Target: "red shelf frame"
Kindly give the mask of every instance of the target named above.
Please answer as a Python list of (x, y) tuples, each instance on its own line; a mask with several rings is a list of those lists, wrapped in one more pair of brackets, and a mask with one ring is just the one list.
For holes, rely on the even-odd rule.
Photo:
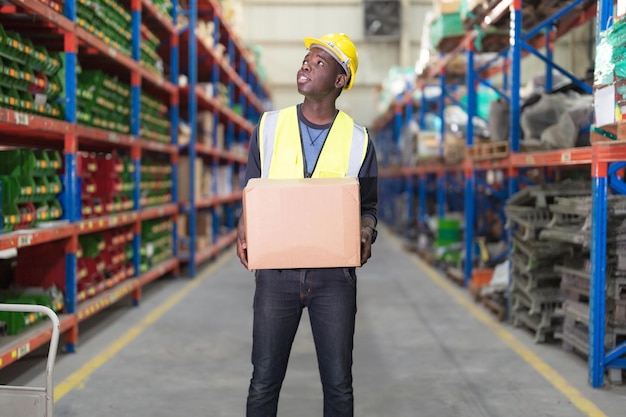
[(76, 25), (62, 14), (55, 11), (41, 2), (34, 0), (9, 0), (19, 8), (23, 9), (56, 26), (68, 32), (74, 32)]
[(60, 222), (59, 226), (50, 228), (40, 229), (28, 229), (0, 234), (0, 250), (19, 248), (70, 238), (75, 234), (76, 228), (74, 224), (69, 224)]
[(80, 234), (86, 234), (98, 232), (118, 227), (132, 224), (141, 218), (137, 212), (126, 212), (107, 216), (97, 217), (95, 218), (83, 219), (76, 223), (77, 233)]
[(138, 290), (148, 283), (153, 281), (169, 272), (178, 268), (179, 262), (177, 258), (172, 258), (155, 266), (145, 273), (135, 278), (130, 278), (94, 297), (80, 304), (76, 316), (77, 321), (81, 322), (110, 306), (122, 298)]
[[(48, 320), (46, 320), (33, 326), (21, 334), (14, 336), (7, 336), (6, 341), (4, 346), (0, 348), (0, 369), (1, 369), (17, 361), (29, 353), (46, 344), (51, 340), (52, 332), (52, 328)], [(60, 327), (60, 334), (64, 333), (77, 325), (76, 315), (59, 315)]]
[(143, 221), (161, 217), (175, 215), (178, 211), (178, 205), (175, 203), (170, 203), (165, 205), (157, 207), (152, 207), (144, 209), (140, 212), (139, 218)]
[(570, 148), (551, 151), (510, 153), (510, 162), (511, 166), (516, 167), (549, 166), (559, 166), (580, 165), (591, 164), (593, 154), (592, 147), (582, 147), (578, 148)]

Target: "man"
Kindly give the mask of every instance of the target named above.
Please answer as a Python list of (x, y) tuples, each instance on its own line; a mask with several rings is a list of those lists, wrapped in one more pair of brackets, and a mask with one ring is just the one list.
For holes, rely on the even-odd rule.
[[(377, 168), (376, 155), (366, 129), (358, 125), (345, 113), (337, 110), (335, 103), (342, 90), (352, 88), (357, 71), (358, 58), (355, 46), (346, 34), (329, 34), (317, 39), (308, 37), (304, 41), (307, 51), (297, 75), (298, 92), (305, 97), (300, 105), (264, 114), (251, 136), (246, 176), (246, 183), (250, 178), (359, 177), (361, 199), (361, 266), (371, 257), (371, 245), (376, 237), (377, 209)], [(247, 417), (263, 417), (276, 416), (279, 394), (285, 376), (291, 348), (304, 307), (308, 309), (324, 396), (324, 417), (353, 417), (352, 358), (356, 308), (356, 268), (325, 268), (318, 269), (256, 270), (252, 357), (253, 369), (247, 403)], [(237, 251), (242, 264), (248, 268), (246, 248), (245, 226), (241, 217), (238, 227)]]

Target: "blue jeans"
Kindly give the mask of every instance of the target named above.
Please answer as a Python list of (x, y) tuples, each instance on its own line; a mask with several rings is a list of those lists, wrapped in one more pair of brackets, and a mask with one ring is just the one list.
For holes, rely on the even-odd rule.
[(285, 376), (291, 349), (304, 307), (308, 310), (316, 350), (319, 370), (324, 396), (324, 417), (353, 417), (352, 358), (356, 310), (356, 274), (354, 268), (331, 268), (327, 269), (256, 270), (256, 290), (254, 300), (254, 313), (252, 359), (253, 369), (247, 402), (247, 417), (276, 417), (280, 390)]

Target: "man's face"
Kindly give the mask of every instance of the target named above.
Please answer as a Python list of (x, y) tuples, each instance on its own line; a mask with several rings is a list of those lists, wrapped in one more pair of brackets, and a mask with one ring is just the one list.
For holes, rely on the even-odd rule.
[(305, 96), (324, 96), (330, 93), (335, 93), (336, 89), (345, 85), (345, 76), (343, 76), (339, 63), (327, 52), (322, 49), (313, 47), (309, 50), (305, 56), (301, 67), (297, 73), (297, 78), (298, 92)]

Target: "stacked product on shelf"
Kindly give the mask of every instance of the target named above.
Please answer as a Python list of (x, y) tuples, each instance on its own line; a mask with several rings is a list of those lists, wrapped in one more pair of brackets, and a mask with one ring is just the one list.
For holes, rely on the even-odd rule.
[(0, 152), (0, 183), (2, 187), (2, 231), (6, 232), (14, 230), (29, 228), (38, 223), (59, 219), (62, 215), (62, 205), (58, 198), (62, 190), (62, 184), (61, 179), (57, 173), (62, 166), (60, 153), (55, 150), (12, 149)]
[(597, 48), (594, 76), (594, 87), (597, 104), (596, 115), (596, 131), (613, 140), (618, 139), (614, 129), (605, 130), (604, 126), (623, 121), (623, 116), (626, 111), (623, 104), (626, 98), (626, 90), (623, 84), (626, 77), (623, 58), (626, 45), (626, 19), (623, 15), (609, 28), (601, 34)]
[[(590, 247), (591, 243), (591, 232), (589, 227), (591, 219), (591, 196), (560, 198), (550, 208), (555, 216), (568, 218), (567, 224), (551, 224), (542, 233), (543, 237), (563, 246), (570, 248), (571, 255), (560, 261), (554, 269), (561, 275), (561, 290), (564, 297), (563, 309), (564, 323), (561, 337), (564, 347), (584, 355), (589, 355), (589, 301), (591, 282)], [(626, 340), (626, 266), (623, 261), (624, 257), (624, 247), (623, 242), (626, 235), (626, 195), (611, 195), (607, 202), (607, 217), (606, 300), (605, 337), (604, 344), (607, 351)], [(609, 375), (613, 382), (622, 382), (621, 370), (611, 369)]]
[[(208, 248), (214, 240), (213, 228), (214, 218), (218, 218), (220, 217), (218, 212), (215, 217), (212, 211), (208, 210), (200, 210), (196, 213), (195, 244), (195, 251), (201, 251)], [(185, 254), (189, 253), (190, 245), (189, 215), (181, 213), (178, 217), (177, 225), (178, 235), (178, 246), (180, 253)]]
[(141, 229), (141, 259), (140, 268), (142, 273), (147, 271), (151, 268), (168, 259), (173, 256), (173, 222), (171, 218), (158, 218), (142, 222)]
[[(133, 253), (132, 248), (133, 233), (131, 227), (122, 227), (100, 232), (80, 235), (77, 256), (77, 302), (81, 302), (98, 294), (127, 278), (134, 276), (134, 270), (132, 266)], [(48, 291), (59, 290), (63, 295), (67, 294), (66, 284), (65, 247), (52, 242), (46, 244), (23, 247), (18, 251), (14, 273), (14, 287), (29, 289), (40, 287)], [(36, 258), (38, 262), (31, 262)]]
[(58, 53), (49, 54), (44, 46), (34, 46), (29, 39), (21, 37), (19, 33), (11, 31), (6, 31), (0, 24), (0, 106), (19, 111), (41, 115), (54, 118), (61, 118), (63, 114), (62, 100), (59, 100), (64, 92), (63, 59)]
[(172, 1), (168, 0), (153, 0), (152, 3), (160, 12), (161, 14), (171, 21), (171, 15), (170, 13), (173, 7), (173, 5)]
[(121, 158), (123, 166), (120, 176), (122, 183), (121, 191), (113, 198), (117, 212), (123, 212), (133, 210), (134, 208), (133, 192), (135, 188), (134, 176), (135, 170), (135, 166), (132, 160), (129, 156), (122, 156)]
[(141, 113), (140, 118), (141, 122), (140, 131), (140, 136), (143, 138), (153, 140), (164, 143), (170, 143), (171, 139), (170, 132), (171, 124), (168, 117), (168, 109), (166, 105), (152, 97), (148, 94), (143, 92), (141, 94)]
[(122, 6), (114, 0), (78, 0), (77, 7), (78, 22), (79, 26), (91, 33), (106, 44), (111, 47), (122, 52), (127, 55), (131, 55), (131, 41), (132, 35), (130, 31), (131, 23), (131, 14)]
[(141, 165), (141, 189), (140, 206), (145, 207), (162, 205), (172, 201), (172, 166), (168, 163), (156, 160), (144, 159)]
[(567, 181), (559, 184), (545, 184), (527, 187), (510, 198), (505, 209), (508, 221), (508, 227), (513, 229), (512, 237), (511, 270), (511, 317), (514, 325), (528, 328), (534, 335), (535, 342), (545, 342), (554, 340), (562, 332), (563, 324), (562, 304), (564, 300), (560, 287), (561, 280), (558, 272), (554, 270), (554, 265), (560, 263), (567, 256), (573, 255), (571, 248), (558, 242), (546, 239), (546, 230), (555, 225), (570, 225), (571, 217), (565, 214), (561, 215), (555, 213), (550, 209), (561, 196), (584, 195), (589, 193), (589, 184), (585, 182), (580, 183)]
[(112, 77), (99, 70), (81, 70), (78, 76), (77, 103), (77, 119), (79, 123), (122, 133), (130, 133), (130, 88)]
[(88, 218), (128, 211), (133, 209), (132, 192), (135, 186), (132, 180), (132, 164), (129, 160), (110, 154), (95, 154), (81, 153), (78, 158), (77, 171), (80, 187), (80, 213), (82, 218)]
[(153, 73), (159, 75), (163, 75), (164, 69), (162, 60), (156, 51), (160, 43), (160, 39), (146, 26), (142, 24), (141, 29), (141, 37), (142, 41), (140, 47), (141, 53), (141, 57), (140, 61), (142, 66), (143, 66)]
[[(46, 289), (38, 287), (34, 287), (22, 288), (16, 287), (0, 291), (0, 303), (11, 304), (27, 304), (42, 305), (50, 308), (57, 313), (61, 313), (64, 307), (64, 299), (63, 294), (54, 287)], [(16, 335), (37, 323), (46, 316), (39, 313), (28, 313), (0, 311), (0, 336), (5, 335)]]
[(133, 255), (132, 249), (133, 233), (129, 227), (108, 230), (104, 232), (81, 235), (79, 239), (80, 251), (78, 258), (78, 302), (83, 301), (128, 278), (134, 276), (134, 269), (132, 265)]

